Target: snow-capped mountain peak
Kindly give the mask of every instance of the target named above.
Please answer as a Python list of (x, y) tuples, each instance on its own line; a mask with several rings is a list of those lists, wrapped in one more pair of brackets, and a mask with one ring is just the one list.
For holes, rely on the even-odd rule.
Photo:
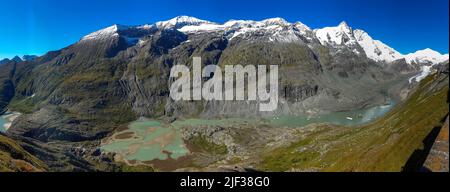
[(83, 37), (82, 40), (101, 39), (109, 38), (110, 37), (120, 35), (117, 33), (121, 30), (125, 30), (129, 28), (128, 26), (127, 26), (115, 24), (111, 26), (94, 32)]
[[(299, 32), (294, 32), (292, 24), (281, 18), (270, 18), (261, 21), (243, 20), (231, 20), (222, 24), (210, 23), (204, 23), (197, 25), (186, 25), (178, 29), (180, 31), (184, 33), (214, 32), (226, 32), (230, 40), (234, 38), (239, 36), (245, 38), (251, 38), (258, 37), (251, 35), (257, 33), (259, 36), (268, 41), (288, 41), (299, 40), (299, 37), (295, 33)], [(309, 29), (305, 24), (301, 30)]]
[(447, 54), (440, 54), (440, 53), (429, 48), (425, 48), (427, 49), (416, 51), (415, 53), (411, 53), (404, 56), (406, 62), (412, 64), (412, 63), (421, 64), (421, 68), (420, 73), (414, 76), (409, 79), (409, 82), (415, 81), (419, 82), (430, 74), (432, 73), (432, 66), (449, 60), (449, 55)]
[(348, 22), (343, 21), (337, 26), (343, 31), (349, 33), (353, 30), (352, 29), (347, 23)]
[(266, 19), (262, 21), (260, 21), (266, 25), (287, 25), (291, 24), (284, 19), (279, 17), (275, 17), (277, 18), (272, 18)]
[(239, 27), (248, 26), (255, 23), (254, 21), (246, 20), (230, 20), (226, 22), (223, 25), (227, 27)]
[(298, 21), (294, 23), (294, 26), (301, 31), (311, 31), (310, 27), (309, 27), (306, 25)]
[(321, 44), (325, 45), (329, 44), (334, 45), (353, 45), (357, 42), (356, 41), (353, 35), (353, 32), (351, 27), (349, 27), (347, 23), (343, 21), (338, 26), (332, 27), (327, 27), (319, 29), (315, 29), (314, 31)]
[(170, 27), (181, 28), (185, 26), (196, 26), (204, 24), (215, 24), (212, 22), (208, 21), (199, 19), (194, 17), (188, 16), (179, 16), (177, 17), (176, 17), (166, 21), (161, 21), (156, 23), (156, 26), (159, 28), (165, 28)]
[(367, 57), (373, 60), (378, 61), (383, 61), (390, 62), (403, 58), (403, 57), (404, 56), (394, 49), (388, 46), (382, 42), (378, 40), (374, 40), (369, 34), (362, 30), (358, 29), (354, 30), (354, 35), (358, 43), (363, 49), (366, 54)]
[(404, 56), (407, 62), (410, 63), (428, 63), (435, 64), (443, 62), (447, 60), (449, 60), (449, 54), (440, 54), (440, 53), (429, 48), (427, 48), (423, 50), (419, 50), (413, 53), (408, 54)]
[(279, 17), (266, 19), (261, 21), (245, 20), (233, 20), (220, 24), (188, 16), (179, 16), (168, 20), (154, 23), (156, 24), (135, 26), (114, 25), (94, 32), (85, 36), (80, 40), (105, 39), (120, 36), (133, 44), (140, 38), (153, 32), (160, 29), (172, 28), (184, 33), (189, 33), (218, 32), (226, 35), (230, 40), (236, 37), (247, 39), (256, 40), (255, 39), (272, 42), (295, 42), (300, 41), (306, 43), (315, 42), (319, 41), (323, 46), (330, 46), (338, 49), (347, 48), (360, 56), (362, 50), (368, 58), (380, 62), (391, 62), (400, 59), (405, 59), (407, 63), (417, 63), (421, 64), (426, 63), (436, 64), (448, 60), (448, 54), (443, 55), (430, 49), (426, 49), (404, 55), (380, 41), (372, 38), (369, 34), (359, 29), (353, 30), (344, 20), (336, 26), (311, 30), (308, 26), (300, 22), (290, 23), (284, 19)]
[(344, 45), (352, 50), (359, 55), (358, 49), (355, 49), (355, 45), (359, 45), (364, 51), (367, 57), (375, 61), (382, 62), (390, 62), (404, 58), (408, 64), (414, 63), (427, 63), (436, 64), (448, 60), (448, 54), (443, 55), (437, 52), (430, 49), (421, 50), (411, 54), (403, 55), (394, 49), (390, 47), (382, 42), (378, 40), (373, 39), (369, 34), (362, 30), (358, 29), (354, 30), (345, 22), (341, 22), (338, 26), (334, 27), (327, 27), (320, 29), (315, 29), (314, 31), (316, 36), (319, 40), (322, 45), (340, 46)]

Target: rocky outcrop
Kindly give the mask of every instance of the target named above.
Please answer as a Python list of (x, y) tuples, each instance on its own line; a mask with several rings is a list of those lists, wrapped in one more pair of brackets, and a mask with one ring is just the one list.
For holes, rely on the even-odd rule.
[(449, 118), (447, 115), (447, 117), (444, 124), (441, 129), (429, 153), (423, 166), (424, 166), (423, 169), (427, 171), (438, 172), (449, 172)]

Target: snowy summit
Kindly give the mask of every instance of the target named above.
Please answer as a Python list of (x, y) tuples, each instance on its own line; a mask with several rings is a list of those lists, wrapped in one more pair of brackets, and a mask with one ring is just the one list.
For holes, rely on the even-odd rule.
[[(222, 24), (217, 23), (188, 16), (179, 16), (165, 21), (160, 21), (150, 25), (149, 24), (132, 27), (121, 25), (114, 25), (85, 36), (80, 40), (93, 40), (121, 36), (120, 31), (129, 30), (174, 29), (186, 34), (205, 33), (224, 33), (229, 40), (239, 37), (239, 38), (248, 39), (258, 37), (270, 42), (299, 42), (308, 43), (317, 42), (325, 46), (330, 46), (338, 49), (343, 48), (348, 48), (357, 54), (365, 54), (368, 58), (378, 62), (385, 62), (389, 63), (403, 58), (408, 64), (419, 63), (425, 63), (436, 64), (448, 60), (449, 54), (443, 54), (427, 48), (416, 52), (404, 55), (380, 41), (374, 39), (365, 31), (358, 29), (352, 29), (345, 21), (336, 26), (326, 27), (313, 30), (306, 25), (300, 22), (290, 23), (282, 18), (271, 18), (260, 21), (246, 20), (231, 20)], [(133, 42), (140, 38), (133, 37)], [(123, 37), (130, 39), (130, 37)]]

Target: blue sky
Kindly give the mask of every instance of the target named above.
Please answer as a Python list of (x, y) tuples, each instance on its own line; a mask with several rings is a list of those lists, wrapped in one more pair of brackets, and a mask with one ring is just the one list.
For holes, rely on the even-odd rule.
[(170, 0), (151, 1), (136, 0), (0, 0), (0, 59), (16, 55), (33, 54), (42, 54), (48, 51), (62, 48), (78, 41), (82, 36), (99, 29), (115, 24), (134, 25), (152, 23), (162, 20), (166, 20), (179, 15), (187, 15), (221, 23), (231, 19), (245, 19), (260, 20), (273, 17), (281, 17), (291, 22), (299, 21), (313, 28), (338, 25), (344, 19), (351, 27), (365, 30), (374, 38), (382, 41), (403, 53), (407, 53), (426, 48), (431, 48), (442, 53), (448, 53), (449, 41), (449, 0), (304, 0), (269, 0), (250, 1), (240, 0), (198, 0), (194, 1)]

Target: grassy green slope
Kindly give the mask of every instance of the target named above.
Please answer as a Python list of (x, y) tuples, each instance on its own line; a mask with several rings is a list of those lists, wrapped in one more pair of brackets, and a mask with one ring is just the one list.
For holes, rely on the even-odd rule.
[(39, 171), (43, 171), (47, 170), (47, 166), (41, 161), (27, 152), (14, 141), (0, 134), (0, 172), (21, 171), (30, 172)]
[(358, 127), (339, 127), (328, 125), (321, 125), (301, 137), (302, 139), (287, 146), (269, 150), (262, 156), (263, 160), (260, 168), (269, 171), (285, 171), (289, 170), (302, 171), (400, 171), (414, 151), (423, 147), (422, 141), (431, 132), (434, 127), (441, 125), (441, 120), (449, 113), (449, 106), (447, 102), (448, 94), (448, 76), (434, 74), (421, 81), (420, 85), (409, 98), (383, 117), (369, 124)]

